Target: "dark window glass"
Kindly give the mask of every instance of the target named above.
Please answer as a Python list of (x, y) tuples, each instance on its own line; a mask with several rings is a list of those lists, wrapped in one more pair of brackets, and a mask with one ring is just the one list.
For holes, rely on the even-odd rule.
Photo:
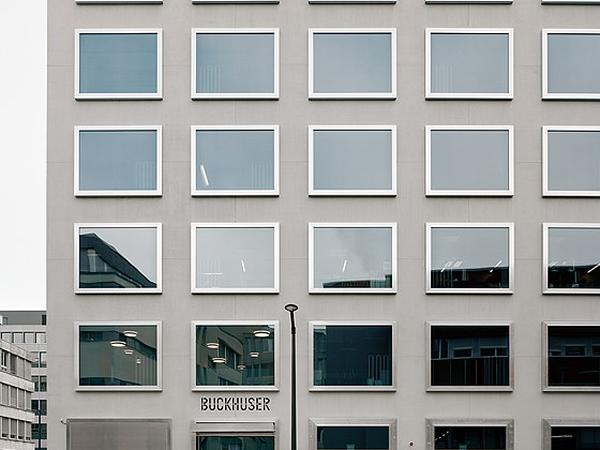
[(196, 441), (196, 450), (274, 450), (275, 448), (273, 436), (197, 436)]
[(453, 426), (447, 427), (444, 426), (440, 427), (435, 427), (435, 449), (460, 450), (506, 450), (506, 428), (501, 426)]
[(37, 414), (41, 413), (42, 416), (47, 415), (47, 400), (32, 400), (31, 403), (31, 407), (33, 412)]
[(33, 423), (32, 426), (32, 439), (34, 440), (43, 439), (47, 439), (47, 424), (43, 424)]
[(553, 426), (551, 433), (551, 446), (550, 450), (596, 450), (600, 449), (600, 426), (581, 427), (569, 426), (564, 427), (560, 426)]
[(79, 382), (81, 386), (157, 386), (157, 327), (152, 325), (144, 326), (108, 326), (80, 326), (79, 331)]
[(600, 344), (600, 326), (549, 326), (548, 331), (548, 386), (600, 386), (600, 355), (598, 351)]
[(314, 327), (314, 386), (392, 386), (392, 326), (319, 325)]
[(353, 449), (370, 450), (386, 450), (390, 449), (389, 434), (389, 428), (386, 426), (326, 426), (317, 428), (317, 448), (325, 450)]
[(431, 326), (431, 386), (509, 386), (510, 382), (509, 371), (509, 326)]
[(196, 386), (251, 386), (256, 385), (265, 386), (274, 385), (275, 367), (275, 344), (274, 327), (267, 325), (263, 325), (245, 326), (196, 326)]

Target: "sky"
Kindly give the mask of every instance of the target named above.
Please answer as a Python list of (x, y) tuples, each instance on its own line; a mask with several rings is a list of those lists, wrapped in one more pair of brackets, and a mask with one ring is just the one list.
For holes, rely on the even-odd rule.
[(0, 99), (0, 151), (2, 155), (0, 166), (0, 203), (2, 207), (0, 217), (0, 310), (45, 309), (46, 257), (45, 194), (46, 165), (46, 0), (0, 0), (0, 85), (2, 92)]

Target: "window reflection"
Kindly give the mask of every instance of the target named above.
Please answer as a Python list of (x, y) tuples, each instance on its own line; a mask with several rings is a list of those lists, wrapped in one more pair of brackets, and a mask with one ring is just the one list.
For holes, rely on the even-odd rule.
[(317, 449), (322, 450), (356, 449), (367, 450), (386, 450), (390, 449), (389, 434), (389, 427), (385, 426), (319, 426), (317, 429)]
[(458, 450), (506, 450), (506, 428), (502, 426), (435, 426), (435, 449)]
[(600, 426), (563, 426), (553, 426), (551, 430), (551, 446), (550, 450), (592, 450), (600, 448)]
[(196, 450), (275, 450), (274, 438), (273, 436), (197, 436), (196, 441)]
[(600, 93), (600, 85), (598, 81), (598, 73), (600, 73), (600, 34), (584, 34), (551, 33), (547, 35), (548, 59), (547, 65), (548, 87), (549, 93), (561, 94)]
[(548, 386), (589, 386), (600, 387), (600, 326), (548, 326)]

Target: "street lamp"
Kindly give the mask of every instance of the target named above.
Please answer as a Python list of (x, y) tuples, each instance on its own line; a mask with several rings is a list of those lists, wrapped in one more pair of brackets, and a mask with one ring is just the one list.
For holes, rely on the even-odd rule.
[(297, 450), (297, 417), (296, 372), (296, 326), (294, 313), (298, 310), (298, 305), (290, 303), (285, 305), (284, 309), (290, 313), (291, 335), (292, 352), (291, 355), (292, 362), (291, 375), (291, 450)]

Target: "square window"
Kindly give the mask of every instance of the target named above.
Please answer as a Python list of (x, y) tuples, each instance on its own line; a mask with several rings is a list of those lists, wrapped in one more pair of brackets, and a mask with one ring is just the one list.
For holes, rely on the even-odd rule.
[(91, 447), (95, 450), (115, 450), (121, 448), (129, 449), (160, 450), (171, 450), (172, 421), (168, 419), (107, 419), (88, 418), (84, 419), (66, 419), (67, 445), (66, 450), (79, 450)]
[[(510, 330), (511, 326), (507, 323), (487, 323), (483, 324), (459, 323), (427, 323), (428, 341), (429, 378), (427, 391), (512, 391), (512, 358)], [(456, 348), (460, 349), (457, 357)], [(491, 351), (492, 347), (498, 350)], [(464, 351), (467, 347), (470, 351)]]
[(383, 28), (365, 29), (309, 29), (309, 99), (396, 99), (396, 29)]
[(343, 449), (388, 450), (396, 449), (396, 420), (374, 419), (361, 420), (349, 419), (325, 419), (321, 420), (311, 419), (309, 426), (310, 450), (336, 450)]
[(255, 28), (249, 29), (198, 29), (192, 29), (192, 99), (277, 99), (279, 95), (279, 30), (274, 28), (264, 29)]
[(427, 256), (426, 269), (427, 293), (455, 294), (460, 293), (499, 294), (512, 294), (512, 285), (514, 258), (513, 225), (506, 223), (501, 224), (481, 223), (449, 223), (447, 224), (427, 224)]
[(600, 294), (600, 224), (544, 224), (544, 256), (543, 260), (544, 268), (544, 281), (543, 292), (549, 294)]
[(514, 450), (514, 421), (507, 419), (479, 419), (475, 420), (469, 419), (427, 419), (427, 445), (426, 450), (449, 449), (467, 449), (490, 450)]
[(431, 99), (513, 99), (513, 58), (512, 29), (484, 29), (468, 28), (464, 29), (428, 28), (426, 32), (426, 98)]
[(309, 326), (310, 346), (309, 350), (311, 381), (311, 390), (318, 391), (322, 390), (337, 391), (365, 391), (376, 390), (391, 391), (395, 390), (395, 332), (393, 323), (317, 322), (310, 322)]
[(76, 376), (78, 381), (77, 390), (161, 390), (161, 377), (160, 322), (125, 322), (103, 323), (76, 323), (75, 327), (78, 346), (76, 357)]
[(276, 196), (279, 192), (279, 127), (274, 125), (259, 126), (193, 126), (191, 139), (192, 145), (192, 196)]
[(157, 126), (148, 127), (140, 126), (112, 127), (87, 127), (75, 127), (75, 196), (161, 196), (161, 127)]
[(310, 223), (309, 228), (309, 293), (396, 293), (396, 223)]
[(600, 99), (600, 30), (568, 29), (543, 29), (542, 36), (543, 74), (542, 78), (544, 99), (569, 99), (573, 100), (584, 99)]
[(278, 346), (278, 322), (260, 322), (256, 323), (244, 321), (226, 322), (206, 322), (194, 321), (192, 325), (192, 333), (194, 337), (194, 377), (193, 390), (234, 391), (247, 390), (251, 391), (278, 390)]
[(75, 224), (75, 292), (79, 294), (89, 293), (98, 294), (137, 293), (160, 293), (162, 289), (161, 277), (162, 263), (161, 224), (147, 224)]
[(596, 419), (543, 419), (543, 450), (584, 450), (600, 448), (600, 421)]
[(309, 196), (355, 196), (396, 195), (396, 126), (331, 126), (315, 125), (309, 127)]
[(193, 223), (191, 228), (192, 254), (192, 293), (279, 293), (279, 225), (275, 223)]
[(162, 29), (80, 29), (75, 31), (75, 98), (79, 100), (88, 99), (162, 99)]
[(543, 130), (544, 196), (581, 197), (595, 197), (600, 196), (600, 127), (560, 126), (545, 126)]
[(513, 126), (427, 126), (426, 131), (426, 192), (428, 196), (509, 196), (513, 194)]

